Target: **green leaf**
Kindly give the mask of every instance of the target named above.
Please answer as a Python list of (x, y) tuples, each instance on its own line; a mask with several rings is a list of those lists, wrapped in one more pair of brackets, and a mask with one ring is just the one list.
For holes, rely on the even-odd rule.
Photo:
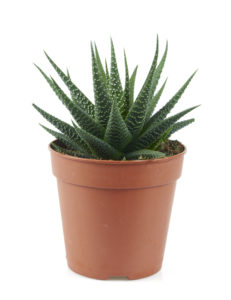
[(120, 111), (123, 118), (126, 118), (127, 115), (130, 107), (130, 98), (129, 94), (130, 90), (130, 84), (129, 73), (127, 61), (126, 54), (124, 50), (124, 54), (125, 72), (125, 86), (122, 98), (122, 106)]
[(159, 139), (152, 144), (149, 148), (153, 150), (157, 150), (162, 143), (166, 142), (166, 141), (168, 137), (170, 132), (171, 132), (172, 128), (175, 125), (173, 125), (167, 129)]
[[(157, 64), (159, 52), (159, 41), (158, 36), (157, 34), (156, 44), (156, 48), (154, 57), (149, 71), (145, 81), (142, 88), (140, 92), (140, 94), (143, 93), (148, 95), (147, 90), (150, 94), (150, 89), (152, 85), (153, 77), (154, 76)], [(167, 53), (168, 43), (166, 43), (166, 48), (162, 59), (159, 65), (159, 69), (161, 64), (161, 66), (162, 66), (164, 58), (166, 58)], [(138, 96), (139, 98), (139, 95)]]
[(97, 121), (105, 128), (106, 128), (111, 109), (112, 102), (107, 91), (107, 88), (104, 81), (101, 76), (99, 71), (94, 52), (92, 44), (91, 43), (92, 64), (93, 82), (94, 86), (95, 104), (95, 116)]
[(70, 100), (61, 89), (53, 79), (52, 80), (56, 93), (59, 98), (68, 109), (74, 118), (75, 120), (79, 125), (81, 127), (91, 133), (99, 137), (103, 137), (104, 135), (105, 129), (90, 116), (89, 115), (89, 114), (76, 104), (72, 103)]
[(84, 130), (80, 128), (79, 128), (75, 126), (77, 125), (73, 124), (77, 132), (84, 141), (89, 144), (90, 148), (91, 148), (95, 155), (102, 159), (120, 159), (122, 155), (121, 153), (106, 142), (96, 137)]
[(46, 131), (52, 135), (57, 139), (64, 144), (71, 150), (73, 150), (81, 152), (83, 151), (82, 147), (76, 142), (70, 138), (66, 135), (55, 131), (48, 128), (43, 125), (40, 124), (40, 126), (44, 128)]
[(86, 144), (84, 143), (78, 135), (73, 127), (67, 123), (55, 117), (38, 107), (37, 105), (33, 104), (33, 107), (49, 122), (53, 125), (59, 130), (66, 135), (71, 139), (72, 139), (81, 147), (86, 151), (89, 151)]
[(185, 110), (179, 113), (160, 122), (150, 127), (139, 137), (133, 142), (126, 147), (125, 151), (129, 151), (142, 149), (143, 148), (147, 148), (158, 140), (163, 133), (177, 121), (182, 117), (193, 110), (199, 106), (200, 105), (198, 105)]
[(166, 46), (165, 51), (161, 60), (159, 64), (155, 70), (153, 75), (152, 80), (151, 87), (149, 93), (149, 99), (148, 108), (151, 100), (158, 84), (163, 68), (166, 60), (168, 49), (168, 42), (166, 42)]
[(82, 158), (93, 159), (97, 159), (97, 157), (93, 155), (86, 153), (81, 152), (67, 149), (55, 144), (54, 142), (51, 144), (53, 149), (60, 153), (76, 157)]
[(97, 48), (96, 43), (94, 43), (95, 53), (96, 62), (98, 67), (99, 72), (105, 83), (106, 86), (106, 75), (101, 61), (99, 53)]
[(63, 133), (67, 135), (69, 138), (74, 139), (78, 139), (78, 135), (77, 135), (75, 130), (72, 126), (65, 122), (55, 117), (43, 110), (41, 108), (34, 104), (31, 105), (42, 115), (42, 116), (59, 130)]
[(137, 72), (138, 66), (136, 66), (130, 78), (129, 87), (129, 107), (130, 109), (132, 105), (134, 100), (134, 89), (136, 76)]
[(55, 81), (54, 79), (50, 78), (37, 66), (36, 66), (48, 83), (58, 97), (61, 101), (67, 108), (70, 112), (78, 124), (84, 129), (88, 131), (97, 136), (102, 137), (104, 136), (104, 130), (102, 126), (95, 121), (92, 117), (88, 115), (88, 113), (83, 110), (80, 106), (72, 102), (68, 97), (62, 90)]
[(191, 119), (186, 120), (179, 122), (178, 122), (173, 125), (171, 130), (167, 136), (168, 139), (172, 134), (181, 129), (187, 126), (195, 121), (195, 119), (193, 118)]
[(105, 70), (106, 82), (106, 86), (109, 91), (110, 82), (110, 78), (107, 62), (105, 58)]
[(165, 157), (165, 154), (161, 152), (148, 149), (141, 149), (143, 150), (134, 151), (126, 154), (125, 156), (127, 160), (142, 160), (156, 158), (160, 158)]
[(158, 37), (157, 39), (157, 43), (155, 55), (149, 72), (144, 84), (136, 100), (133, 104), (126, 118), (126, 123), (129, 130), (132, 134), (135, 138), (141, 131), (143, 127), (145, 120), (148, 104), (149, 102), (150, 90), (152, 83), (152, 81), (156, 66), (157, 62), (158, 52)]
[(195, 71), (178, 91), (167, 103), (167, 104), (162, 107), (158, 112), (153, 115), (149, 121), (148, 121), (147, 126), (148, 128), (151, 124), (155, 123), (155, 124), (163, 120), (169, 113), (176, 104), (181, 97), (185, 90), (196, 73)]
[(72, 96), (74, 102), (77, 104), (91, 116), (94, 117), (94, 105), (81, 91), (71, 80), (69, 75), (66, 75), (55, 63), (48, 55), (45, 51), (45, 54), (51, 64), (55, 70), (61, 78), (68, 88)]
[(120, 111), (123, 105), (122, 99), (123, 91), (119, 74), (114, 47), (112, 39), (111, 40), (111, 61), (110, 80), (110, 94), (111, 98), (117, 101)]
[(167, 80), (167, 78), (157, 93), (152, 97), (150, 102), (149, 103), (146, 116), (146, 122), (148, 121), (154, 110), (162, 94), (166, 84)]
[(118, 108), (118, 104), (117, 103), (114, 99), (113, 103), (108, 123), (106, 130), (104, 140), (108, 143), (115, 148), (119, 150), (123, 149), (131, 140), (132, 137), (124, 121)]
[(67, 70), (67, 76), (70, 80), (71, 79), (70, 74), (68, 68)]

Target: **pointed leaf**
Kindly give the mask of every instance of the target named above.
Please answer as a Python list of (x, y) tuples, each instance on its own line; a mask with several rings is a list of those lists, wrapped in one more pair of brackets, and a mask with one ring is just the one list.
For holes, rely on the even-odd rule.
[(125, 151), (129, 151), (142, 149), (143, 148), (147, 148), (158, 140), (163, 133), (177, 121), (182, 117), (193, 110), (199, 106), (194, 106), (179, 113), (160, 122), (156, 124), (151, 126), (139, 137), (133, 142), (126, 147)]
[(129, 72), (128, 67), (126, 55), (125, 51), (124, 50), (124, 54), (125, 70), (125, 86), (124, 91), (122, 97), (121, 103), (122, 105), (120, 111), (123, 118), (126, 118), (127, 115), (130, 107), (130, 95), (129, 97), (130, 87)]
[(130, 132), (129, 132), (127, 127), (122, 117), (118, 108), (118, 104), (117, 104), (116, 100), (114, 100), (111, 111), (108, 123), (105, 134), (105, 141), (109, 143), (110, 145), (119, 150), (123, 149), (131, 140), (132, 137)]
[(105, 70), (106, 84), (107, 89), (109, 90), (110, 82), (110, 78), (107, 62), (105, 58)]
[(149, 148), (153, 150), (157, 150), (160, 145), (165, 142), (166, 142), (167, 139), (170, 132), (171, 132), (172, 128), (175, 125), (170, 126), (162, 135), (161, 135), (159, 139), (154, 142)]
[(97, 48), (96, 43), (94, 43), (95, 53), (96, 62), (98, 67), (99, 72), (101, 76), (105, 82), (106, 85), (106, 75), (101, 61), (99, 53)]
[(65, 122), (55, 117), (43, 110), (41, 108), (34, 104), (31, 105), (42, 115), (42, 116), (59, 130), (63, 133), (65, 134), (72, 139), (73, 139), (77, 138), (78, 140), (78, 135), (77, 135), (75, 130), (72, 126)]
[(165, 154), (161, 152), (148, 149), (141, 149), (143, 150), (134, 151), (126, 154), (125, 156), (127, 160), (143, 160), (147, 159), (160, 158), (165, 157)]
[(129, 87), (130, 87), (129, 90), (129, 107), (130, 109), (132, 105), (134, 100), (134, 89), (136, 76), (138, 67), (137, 65), (133, 72), (130, 78)]
[(76, 132), (76, 131), (72, 126), (65, 122), (55, 117), (38, 107), (37, 105), (33, 104), (33, 106), (42, 116), (59, 130), (66, 135), (71, 139), (73, 139), (78, 145), (79, 143), (80, 149), (81, 147), (83, 151), (89, 151), (86, 144), (83, 142)]
[(163, 120), (169, 113), (176, 104), (181, 97), (185, 90), (196, 73), (195, 71), (178, 91), (158, 112), (154, 114), (148, 122), (147, 125), (147, 127), (154, 123), (157, 123)]
[(68, 88), (72, 96), (74, 102), (79, 105), (83, 109), (91, 116), (94, 117), (94, 105), (81, 91), (71, 80), (69, 75), (66, 75), (54, 62), (48, 55), (45, 51), (45, 54), (51, 64), (55, 70), (61, 78)]
[(68, 68), (66, 72), (67, 72), (67, 76), (70, 80), (71, 79), (70, 74)]
[(100, 124), (99, 124), (91, 117), (79, 106), (71, 101), (54, 80), (55, 79), (50, 78), (37, 66), (36, 66), (48, 83), (58, 97), (61, 101), (67, 108), (70, 112), (78, 124), (84, 129), (88, 131), (97, 136), (102, 137), (104, 136), (104, 130)]
[[(161, 60), (159, 64), (155, 70), (153, 74), (152, 81), (149, 93), (149, 102), (150, 102), (152, 98), (158, 84), (162, 71), (163, 70), (167, 55), (168, 49), (168, 42), (166, 42), (166, 46), (165, 51)], [(149, 104), (148, 105), (149, 107)]]
[[(151, 87), (154, 73), (156, 69), (158, 59), (159, 51), (159, 39), (157, 34), (156, 44), (156, 48), (154, 57), (149, 71), (142, 88), (139, 94), (142, 94), (142, 93), (146, 94), (150, 87)], [(166, 43), (166, 48), (163, 57), (161, 61), (166, 57), (167, 53), (168, 43)], [(138, 96), (139, 97), (141, 95), (138, 95)], [(147, 88), (148, 86), (148, 90)]]
[(195, 119), (193, 118), (191, 119), (186, 120), (179, 122), (178, 122), (173, 125), (171, 130), (167, 136), (168, 139), (172, 134), (181, 129), (187, 126), (195, 121)]
[(142, 129), (145, 122), (145, 119), (148, 105), (149, 101), (150, 90), (152, 83), (153, 75), (155, 71), (157, 61), (158, 51), (158, 40), (157, 38), (157, 43), (156, 52), (150, 70), (143, 86), (136, 100), (133, 104), (126, 118), (126, 123), (129, 130), (135, 138), (139, 133), (140, 133)]
[(111, 62), (110, 81), (110, 94), (111, 98), (117, 101), (119, 109), (121, 109), (123, 105), (122, 100), (123, 91), (119, 74), (114, 47), (112, 39), (111, 40)]
[(91, 148), (95, 155), (102, 159), (118, 159), (122, 156), (121, 153), (106, 142), (94, 136), (86, 131), (82, 129), (77, 127), (73, 124), (77, 132), (84, 141), (89, 144), (90, 148)]
[(93, 48), (91, 44), (92, 64), (93, 82), (94, 86), (95, 104), (95, 117), (98, 122), (105, 128), (106, 128), (111, 109), (112, 102), (108, 94), (107, 89), (105, 83), (100, 74), (96, 60)]
[(86, 153), (81, 152), (79, 151), (70, 150), (62, 147), (58, 145), (56, 145), (53, 141), (52, 146), (52, 148), (58, 152), (64, 154), (76, 157), (82, 158), (93, 159), (97, 159), (97, 157), (93, 155)]
[(54, 89), (56, 92), (56, 94), (63, 103), (68, 109), (74, 118), (75, 120), (79, 125), (81, 127), (94, 135), (99, 137), (103, 137), (105, 130), (102, 126), (98, 123), (87, 113), (81, 107), (76, 104), (72, 103), (70, 100), (61, 89), (53, 79), (52, 80), (52, 81), (54, 85)]
[(61, 142), (67, 146), (70, 150), (74, 150), (82, 152), (83, 150), (79, 145), (79, 144), (75, 142), (75, 141), (71, 139), (66, 135), (55, 131), (48, 128), (43, 125), (40, 124), (46, 131), (52, 135)]
[(157, 93), (152, 97), (150, 102), (149, 103), (147, 112), (146, 117), (146, 122), (148, 121), (154, 110), (162, 94), (166, 84), (167, 80), (167, 78)]

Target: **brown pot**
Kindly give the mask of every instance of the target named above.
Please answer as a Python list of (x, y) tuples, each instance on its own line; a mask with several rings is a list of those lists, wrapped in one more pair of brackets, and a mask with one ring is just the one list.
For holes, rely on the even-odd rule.
[(50, 147), (53, 172), (57, 178), (67, 259), (68, 265), (73, 271), (86, 276), (99, 279), (105, 279), (116, 276), (121, 276), (135, 279), (152, 275), (161, 269), (176, 181), (180, 177), (183, 163), (184, 152), (170, 157), (151, 160), (133, 161), (117, 161), (84, 159), (61, 154), (55, 151)]

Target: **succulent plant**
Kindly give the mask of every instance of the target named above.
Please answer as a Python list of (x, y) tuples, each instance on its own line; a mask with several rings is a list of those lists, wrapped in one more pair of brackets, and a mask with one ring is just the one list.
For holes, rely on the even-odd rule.
[(134, 99), (134, 88), (137, 71), (136, 67), (130, 77), (125, 51), (124, 53), (125, 73), (125, 83), (123, 88), (118, 70), (114, 46), (111, 39), (111, 64), (109, 73), (107, 62), (103, 65), (96, 44), (91, 44), (92, 66), (95, 104), (93, 104), (72, 81), (68, 71), (64, 73), (46, 53), (45, 54), (51, 64), (69, 90), (71, 96), (67, 96), (54, 79), (46, 75), (40, 67), (36, 66), (60, 100), (70, 112), (73, 118), (72, 125), (69, 124), (55, 117), (33, 104), (34, 108), (48, 121), (60, 131), (55, 131), (42, 125), (42, 127), (58, 140), (52, 143), (52, 147), (59, 152), (70, 155), (84, 158), (122, 160), (128, 160), (147, 159), (164, 157), (169, 154), (162, 145), (169, 142), (169, 137), (175, 132), (192, 123), (195, 119), (189, 119), (182, 121), (177, 121), (182, 117), (196, 108), (197, 106), (186, 109), (181, 112), (169, 117), (167, 117), (186, 89), (195, 74), (195, 71), (184, 84), (168, 102), (160, 109), (154, 113), (155, 108), (162, 94), (166, 84), (166, 80), (156, 92), (157, 87), (166, 59), (168, 48), (168, 42), (162, 57), (158, 64), (159, 42), (157, 36), (155, 54), (151, 66), (143, 85), (135, 100)]

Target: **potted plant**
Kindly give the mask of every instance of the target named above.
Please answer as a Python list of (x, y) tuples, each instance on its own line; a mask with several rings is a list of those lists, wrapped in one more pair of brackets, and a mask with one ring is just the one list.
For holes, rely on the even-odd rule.
[(46, 75), (40, 68), (36, 66), (60, 100), (71, 113), (73, 120), (71, 125), (55, 117), (33, 104), (34, 108), (48, 121), (59, 130), (55, 131), (44, 126), (41, 126), (57, 139), (49, 145), (54, 174), (57, 178), (68, 266), (74, 271), (93, 278), (106, 279), (112, 276), (125, 276), (131, 279), (141, 278), (155, 273), (161, 269), (176, 180), (180, 177), (185, 149), (182, 143), (168, 139), (173, 133), (192, 123), (195, 119), (179, 120), (198, 106), (191, 107), (169, 117), (168, 115), (192, 80), (194, 73), (177, 92), (160, 110), (154, 111), (165, 87), (166, 80), (156, 92), (158, 82), (167, 57), (168, 43), (158, 64), (159, 41), (157, 37), (155, 54), (150, 69), (138, 96), (134, 99), (134, 88), (137, 66), (130, 77), (126, 56), (124, 52), (125, 72), (125, 83), (122, 87), (117, 65), (114, 47), (111, 40), (111, 64), (109, 73), (107, 63), (103, 66), (96, 45), (91, 43), (92, 64), (95, 104), (91, 102), (72, 81), (69, 72), (64, 73), (46, 53), (47, 58), (69, 90), (70, 97), (66, 95), (53, 78)]

